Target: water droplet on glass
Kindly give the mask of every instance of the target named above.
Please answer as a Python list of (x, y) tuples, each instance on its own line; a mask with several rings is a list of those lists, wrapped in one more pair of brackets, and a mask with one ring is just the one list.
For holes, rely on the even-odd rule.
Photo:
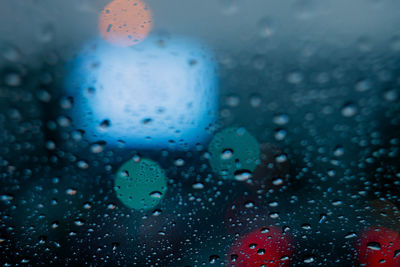
[(371, 242), (367, 243), (367, 248), (373, 250), (380, 250), (381, 248), (380, 243), (378, 242)]
[(203, 189), (204, 188), (204, 184), (203, 184), (199, 182), (192, 185), (193, 190), (194, 189)]
[(234, 176), (234, 178), (238, 181), (246, 181), (252, 177), (252, 173), (250, 171), (246, 170), (237, 170), (239, 171), (235, 171)]
[(154, 198), (159, 199), (162, 197), (162, 193), (158, 191), (154, 191), (149, 194), (150, 196), (150, 197)]
[(356, 112), (358, 111), (357, 106), (353, 103), (346, 103), (342, 108), (341, 112), (344, 117), (351, 117), (358, 113)]
[(232, 158), (233, 154), (233, 150), (228, 148), (229, 149), (224, 149), (222, 152), (221, 157), (222, 159), (227, 160), (231, 158)]

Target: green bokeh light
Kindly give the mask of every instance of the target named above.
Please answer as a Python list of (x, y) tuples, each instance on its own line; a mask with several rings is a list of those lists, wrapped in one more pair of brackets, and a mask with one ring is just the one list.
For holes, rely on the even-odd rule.
[(118, 170), (116, 174), (115, 187), (116, 194), (120, 201), (126, 206), (137, 210), (154, 208), (164, 196), (167, 189), (167, 179), (164, 170), (155, 162), (149, 159), (142, 158), (140, 161), (135, 161), (131, 159), (124, 163)]
[(260, 152), (259, 145), (256, 139), (248, 132), (243, 128), (227, 128), (216, 134), (208, 146), (208, 150), (211, 154), (209, 159), (211, 166), (216, 173), (230, 178), (239, 177), (238, 173), (248, 171), (253, 172), (259, 162)]

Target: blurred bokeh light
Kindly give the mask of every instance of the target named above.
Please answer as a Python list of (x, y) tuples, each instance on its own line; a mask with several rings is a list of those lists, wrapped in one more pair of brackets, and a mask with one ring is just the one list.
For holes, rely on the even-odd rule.
[(105, 6), (99, 16), (99, 30), (102, 37), (108, 42), (117, 46), (131, 46), (140, 43), (148, 35), (151, 30), (153, 20), (150, 8), (145, 3), (140, 0), (113, 0)]
[(148, 38), (140, 44), (132, 47), (116, 47), (101, 40), (96, 40), (86, 44), (69, 66), (69, 72), (66, 82), (66, 93), (71, 95), (74, 99), (74, 107), (71, 116), (76, 127), (84, 130), (88, 139), (92, 141), (103, 140), (113, 147), (123, 142), (126, 147), (157, 149), (161, 147), (173, 149), (184, 149), (206, 141), (209, 137), (209, 131), (216, 119), (218, 95), (217, 67), (212, 52), (199, 42), (181, 37), (168, 37), (154, 36)]

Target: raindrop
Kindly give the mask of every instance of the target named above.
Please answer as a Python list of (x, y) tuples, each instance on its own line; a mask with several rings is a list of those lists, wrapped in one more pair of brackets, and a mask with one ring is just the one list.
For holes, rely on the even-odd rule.
[(353, 103), (346, 103), (342, 108), (341, 112), (344, 117), (351, 117), (355, 115), (358, 111), (357, 106)]
[(345, 236), (346, 239), (354, 238), (357, 237), (357, 234), (353, 232), (351, 232), (346, 235)]
[(246, 170), (237, 170), (239, 171), (235, 171), (234, 176), (237, 181), (246, 181), (252, 177), (252, 173), (250, 171)]
[(255, 203), (251, 201), (247, 201), (249, 202), (246, 202), (244, 206), (247, 208), (253, 208), (255, 205)]
[(392, 102), (398, 99), (398, 94), (396, 90), (395, 89), (391, 89), (384, 92), (384, 99), (388, 101)]
[(313, 256), (309, 256), (311, 257), (306, 257), (308, 258), (304, 259), (304, 263), (313, 263), (315, 260)]
[(270, 231), (270, 229), (268, 228), (262, 228), (261, 231), (261, 233), (266, 234), (264, 233), (269, 233)]
[(249, 246), (250, 249), (255, 249), (257, 246), (257, 244), (253, 243), (252, 242)]
[(71, 195), (76, 195), (77, 191), (78, 190), (72, 189), (67, 189), (66, 192), (68, 195), (73, 196)]
[(262, 99), (260, 95), (255, 93), (255, 94), (250, 95), (250, 100), (249, 98), (250, 105), (254, 108), (259, 107), (261, 105), (262, 101)]
[(260, 255), (264, 255), (265, 253), (265, 249), (258, 249), (257, 254)]
[(108, 119), (104, 120), (103, 120), (100, 125), (100, 129), (105, 130), (110, 127), (111, 123)]
[(81, 169), (86, 169), (90, 166), (89, 165), (86, 161), (81, 160), (77, 162), (77, 166)]
[(152, 212), (153, 216), (159, 216), (160, 215), (162, 211), (160, 209), (156, 209)]
[(301, 73), (297, 72), (294, 72), (290, 73), (287, 77), (287, 81), (292, 84), (300, 84), (303, 80), (303, 75)]
[(381, 249), (380, 243), (378, 242), (370, 242), (368, 243), (367, 244), (367, 248), (373, 250), (375, 250), (376, 251)]
[(273, 212), (269, 214), (270, 218), (275, 219), (279, 218), (279, 213), (277, 212)]
[(4, 79), (6, 84), (7, 85), (11, 87), (16, 87), (21, 85), (22, 83), (22, 79), (20, 75), (16, 73), (10, 73), (6, 74)]
[(237, 107), (239, 105), (240, 101), (240, 100), (239, 96), (235, 95), (229, 95), (228, 97), (227, 95), (226, 101), (227, 105), (231, 107)]
[(60, 104), (61, 108), (65, 109), (69, 109), (72, 108), (73, 102), (73, 97), (69, 96), (68, 97), (64, 97), (60, 100)]
[(237, 260), (238, 256), (237, 254), (232, 254), (231, 257), (231, 261), (234, 262)]
[(282, 185), (284, 182), (285, 181), (281, 178), (277, 178), (272, 181), (273, 185), (278, 186)]
[(91, 152), (95, 154), (101, 153), (103, 150), (106, 143), (107, 142), (102, 141), (98, 141), (100, 142), (93, 143), (90, 147)]
[(284, 140), (287, 134), (287, 131), (284, 129), (277, 129), (274, 134), (275, 139), (279, 141), (280, 141)]
[(192, 185), (193, 190), (194, 189), (203, 189), (204, 188), (204, 184), (203, 184), (199, 182)]
[(175, 166), (179, 167), (184, 165), (185, 163), (184, 159), (182, 158), (176, 158), (174, 162)]
[(162, 193), (158, 191), (154, 191), (149, 194), (150, 196), (151, 197), (157, 199), (161, 199), (162, 195)]
[(84, 221), (80, 219), (76, 219), (74, 222), (75, 225), (78, 226), (83, 226), (84, 225)]
[(333, 156), (339, 157), (344, 155), (344, 148), (341, 146), (337, 146), (334, 150), (333, 154), (335, 155)]
[(362, 80), (357, 83), (356, 82), (355, 89), (356, 91), (363, 92), (369, 90), (371, 87), (372, 86), (370, 81), (368, 80)]
[(271, 19), (269, 18), (263, 18), (259, 21), (258, 26), (259, 24), (259, 32), (260, 36), (264, 38), (268, 38), (275, 34), (275, 25)]
[(83, 206), (84, 208), (85, 209), (89, 209), (93, 206), (92, 205), (90, 202), (86, 202), (86, 204), (85, 202)]
[(278, 114), (274, 116), (273, 121), (275, 124), (280, 125), (284, 125), (288, 123), (289, 121), (289, 116), (286, 114)]
[(228, 148), (229, 149), (224, 149), (222, 152), (221, 157), (222, 159), (227, 160), (231, 158), (232, 158), (233, 154), (233, 150)]
[(217, 255), (211, 255), (209, 258), (209, 260), (210, 264), (214, 264), (221, 258)]

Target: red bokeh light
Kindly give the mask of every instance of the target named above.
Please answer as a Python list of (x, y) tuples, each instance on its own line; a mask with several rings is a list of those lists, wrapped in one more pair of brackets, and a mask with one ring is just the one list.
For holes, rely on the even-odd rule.
[(289, 266), (290, 260), (293, 255), (293, 251), (294, 247), (292, 239), (288, 233), (283, 233), (281, 229), (277, 227), (271, 226), (266, 228), (262, 228), (241, 237), (231, 246), (226, 259), (228, 266), (260, 266), (264, 264), (266, 266)]
[(362, 233), (356, 247), (357, 249), (357, 256), (358, 262), (360, 266), (371, 267), (379, 266), (380, 267), (396, 267), (400, 266), (400, 234), (390, 229), (381, 227), (375, 227), (367, 230)]

